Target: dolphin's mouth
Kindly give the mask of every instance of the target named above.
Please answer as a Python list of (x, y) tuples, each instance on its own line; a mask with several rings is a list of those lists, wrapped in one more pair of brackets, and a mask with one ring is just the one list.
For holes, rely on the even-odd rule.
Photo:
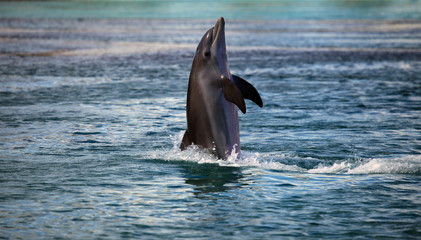
[[(213, 41), (212, 45), (214, 45), (218, 40), (221, 35), (223, 35), (224, 31), (224, 28), (225, 22), (223, 17), (220, 17), (217, 21), (214, 27), (213, 28), (213, 34), (212, 32)], [(226, 36), (221, 36), (224, 37)]]

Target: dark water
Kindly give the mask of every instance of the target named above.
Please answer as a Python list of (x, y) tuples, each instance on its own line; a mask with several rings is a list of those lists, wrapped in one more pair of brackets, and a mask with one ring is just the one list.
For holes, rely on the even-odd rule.
[[(142, 19), (125, 19), (122, 13), (117, 17), (89, 16), (70, 7), (64, 10), (74, 18), (56, 16), (44, 9), (63, 2), (43, 2), (32, 17), (3, 10), (0, 22), (0, 239), (117, 239), (124, 238), (147, 239), (384, 239), (419, 239), (421, 230), (421, 21), (414, 17), (419, 1), (399, 1), (401, 8), (396, 7), (398, 1), (373, 1), (379, 14), (359, 20), (359, 16), (372, 10), (373, 6), (364, 6), (358, 11), (358, 1), (342, 1), (353, 6), (338, 7), (335, 2), (317, 1), (324, 6), (313, 11), (316, 17), (277, 15), (267, 9), (251, 18), (226, 10), (226, 32), (229, 64), (232, 72), (247, 79), (258, 89), (264, 102), (262, 110), (249, 101), (247, 114), (240, 116), (242, 155), (222, 161), (196, 149), (180, 152), (178, 146), (186, 126), (185, 107), (189, 71), (196, 46), (202, 35), (217, 20), (212, 11), (200, 17), (165, 19), (160, 14)], [(347, 9), (341, 17), (323, 16), (324, 8)], [(13, 4), (21, 4), (19, 9), (31, 3), (2, 3), (2, 10)], [(244, 6), (243, 14), (252, 13), (253, 6)]]

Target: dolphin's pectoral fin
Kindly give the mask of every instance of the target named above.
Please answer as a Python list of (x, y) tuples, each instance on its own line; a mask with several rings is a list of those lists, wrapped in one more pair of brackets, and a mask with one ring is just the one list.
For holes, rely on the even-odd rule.
[(245, 80), (235, 75), (231, 75), (235, 84), (241, 92), (245, 99), (247, 99), (251, 100), (256, 103), (259, 107), (263, 107), (263, 103), (259, 93), (258, 92), (255, 88), (253, 88), (255, 87)]
[(221, 79), (222, 85), (222, 90), (224, 95), (227, 100), (233, 103), (245, 114), (246, 112), (246, 106), (244, 100), (244, 98), (241, 92), (238, 88), (230, 79), (224, 77)]
[(181, 150), (185, 150), (186, 148), (192, 144), (192, 140), (191, 142), (190, 137), (188, 130), (186, 130), (183, 137), (180, 147)]

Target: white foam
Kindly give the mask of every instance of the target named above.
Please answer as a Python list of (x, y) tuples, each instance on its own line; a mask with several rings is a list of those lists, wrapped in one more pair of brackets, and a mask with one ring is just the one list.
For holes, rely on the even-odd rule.
[(329, 165), (319, 164), (316, 168), (308, 170), (309, 173), (343, 173), (350, 169), (351, 168), (351, 164), (348, 162), (342, 162), (340, 163), (334, 163), (333, 165)]
[(311, 161), (314, 163), (324, 162), (322, 160), (302, 158), (295, 156), (289, 156), (285, 154), (273, 153), (255, 153), (244, 151), (239, 154), (234, 151), (230, 154), (226, 160), (219, 159), (209, 152), (193, 145), (189, 147), (184, 151), (179, 150), (179, 146), (184, 132), (180, 132), (179, 134), (172, 136), (173, 146), (170, 151), (166, 150), (154, 151), (148, 156), (154, 159), (163, 159), (169, 161), (183, 161), (194, 162), (200, 164), (215, 164), (220, 166), (243, 167), (249, 167), (273, 170), (289, 172), (296, 172), (316, 174), (408, 174), (421, 174), (421, 155), (406, 155), (396, 158), (351, 159), (343, 161), (339, 161), (334, 163), (321, 163), (310, 169), (300, 167), (299, 163)]

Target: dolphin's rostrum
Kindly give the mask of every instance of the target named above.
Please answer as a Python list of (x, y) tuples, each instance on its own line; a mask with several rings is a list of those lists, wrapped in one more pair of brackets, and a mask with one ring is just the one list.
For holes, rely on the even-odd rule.
[(220, 17), (214, 27), (208, 30), (202, 38), (197, 48), (195, 56), (193, 60), (189, 81), (187, 97), (187, 129), (182, 140), (180, 148), (183, 150), (193, 144), (208, 149), (218, 157), (225, 159), (230, 155), (233, 150), (238, 154), (240, 151), (239, 128), (238, 113), (237, 106), (243, 113), (247, 113), (244, 98), (251, 100), (261, 107), (263, 106), (261, 98), (256, 89), (249, 83), (243, 79), (230, 73), (228, 65), (227, 58), (224, 27), (225, 23), (224, 19)]

